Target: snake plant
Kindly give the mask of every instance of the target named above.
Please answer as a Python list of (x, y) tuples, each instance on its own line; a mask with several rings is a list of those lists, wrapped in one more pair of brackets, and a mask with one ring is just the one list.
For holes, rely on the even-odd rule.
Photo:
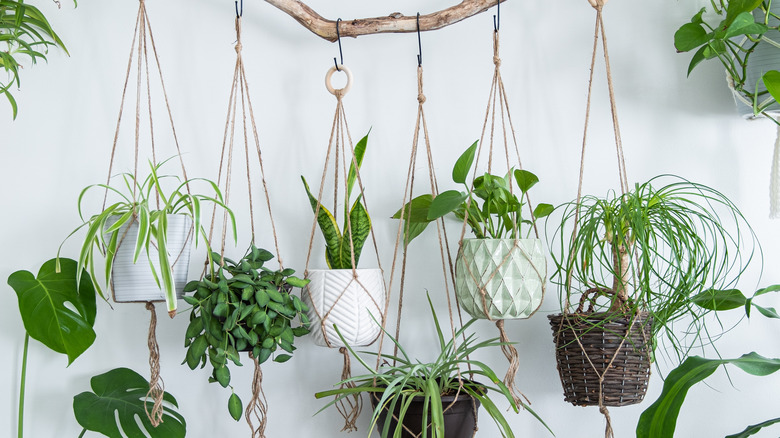
[(316, 197), (312, 194), (308, 184), (302, 175), (301, 178), (312, 208), (317, 216), (317, 222), (326, 242), (326, 261), (329, 269), (351, 269), (356, 268), (363, 247), (370, 233), (371, 221), (363, 201), (362, 192), (355, 200), (349, 209), (352, 190), (356, 181), (358, 172), (362, 163), (368, 140), (368, 133), (356, 145), (354, 149), (354, 159), (350, 165), (346, 182), (344, 205), (344, 220), (343, 231), (339, 230), (339, 225), (334, 215), (320, 203)]

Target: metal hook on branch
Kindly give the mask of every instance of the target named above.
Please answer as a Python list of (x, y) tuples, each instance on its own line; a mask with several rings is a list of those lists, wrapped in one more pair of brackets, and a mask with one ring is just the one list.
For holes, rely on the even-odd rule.
[(494, 31), (498, 33), (500, 26), (500, 5), (501, 1), (497, 0), (497, 14), (493, 16), (494, 27)]
[(417, 27), (418, 45), (418, 49), (419, 51), (417, 56), (418, 62), (418, 67), (422, 67), (422, 58), (421, 37), (420, 26), (419, 21), (420, 17), (420, 13), (418, 12), (416, 17), (417, 21)]
[(241, 1), (240, 9), (240, 13), (239, 10), (239, 1), (237, 0), (235, 2), (236, 17), (240, 19), (243, 15), (243, 0), (239, 0)]
[(334, 58), (334, 62), (337, 71), (341, 71), (339, 65), (343, 65), (343, 54), (340, 36), (339, 28), (339, 24), (342, 18), (338, 18), (336, 22), (336, 28), (337, 40), (339, 48), (340, 64), (337, 62), (335, 56)]

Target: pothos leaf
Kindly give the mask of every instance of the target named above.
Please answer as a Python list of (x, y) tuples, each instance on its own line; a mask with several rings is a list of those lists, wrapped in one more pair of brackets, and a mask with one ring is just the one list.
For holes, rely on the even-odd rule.
[(149, 386), (149, 382), (136, 372), (126, 368), (118, 368), (91, 378), (91, 387), (94, 392), (84, 392), (74, 397), (73, 408), (76, 419), (81, 426), (88, 430), (100, 433), (111, 438), (124, 438), (119, 429), (120, 425), (127, 437), (136, 437), (149, 436), (153, 438), (183, 438), (186, 434), (186, 423), (184, 417), (170, 407), (179, 408), (176, 399), (165, 391), (163, 399), (167, 404), (163, 405), (163, 422), (154, 428), (144, 410), (144, 403)]

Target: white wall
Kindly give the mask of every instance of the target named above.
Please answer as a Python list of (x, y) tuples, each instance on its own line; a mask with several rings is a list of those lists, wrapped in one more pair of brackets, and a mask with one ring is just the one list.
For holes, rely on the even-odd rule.
[[(35, 270), (55, 253), (62, 239), (78, 224), (76, 201), (80, 188), (105, 179), (137, 3), (83, 0), (75, 11), (65, 0), (59, 12), (51, 2), (37, 1), (66, 41), (72, 57), (51, 50), (48, 63), (23, 70), (19, 118), (12, 123), (8, 106), (0, 103), (2, 193), (0, 279), (19, 269)], [(779, 223), (768, 220), (768, 175), (775, 129), (769, 121), (745, 122), (737, 116), (721, 70), (714, 66), (699, 67), (691, 79), (684, 78), (689, 56), (676, 54), (671, 42), (674, 30), (706, 2), (610, 2), (605, 13), (629, 177), (633, 183), (661, 173), (674, 173), (719, 188), (740, 206), (764, 245), (765, 265), (762, 280), (753, 269), (741, 285), (746, 291), (780, 281)], [(244, 50), (285, 264), (303, 271), (312, 217), (299, 180), (301, 173), (314, 181), (322, 169), (335, 100), (323, 87), (323, 76), (339, 51), (263, 1), (245, 1)], [(558, 2), (510, 1), (502, 7), (502, 66), (525, 165), (541, 177), (534, 200), (561, 203), (575, 197), (594, 13), (584, 0)], [(216, 177), (234, 55), (233, 1), (147, 1), (180, 139), (191, 175)], [(400, 204), (416, 110), (416, 36), (409, 34), (372, 36), (343, 40), (345, 62), (355, 73), (355, 86), (344, 101), (354, 139), (373, 128), (363, 172), (384, 268), (389, 273), (396, 224), (388, 218)], [(447, 188), (452, 162), (479, 134), (492, 72), (492, 16), (484, 14), (442, 30), (423, 34), (426, 109), (441, 185)], [(65, 358), (32, 341), (29, 358), (26, 430), (28, 437), (75, 436), (81, 431), (72, 414), (72, 396), (89, 388), (89, 377), (123, 365), (148, 376), (146, 337), (148, 314), (141, 305), (99, 304), (96, 344), (67, 369)], [(270, 406), (269, 436), (339, 436), (340, 422), (334, 410), (312, 416), (323, 404), (312, 393), (329, 388), (340, 375), (341, 357), (302, 338), (291, 362), (265, 366), (265, 389)], [(563, 402), (546, 315), (559, 309), (552, 286), (542, 309), (532, 320), (507, 322), (509, 336), (517, 342), (522, 361), (517, 383), (559, 437), (600, 436), (604, 421), (596, 408), (575, 408)], [(731, 374), (736, 390), (719, 370), (710, 387), (695, 387), (681, 413), (678, 437), (723, 436), (777, 415), (779, 377), (755, 378), (736, 370)], [(166, 389), (178, 397), (191, 437), (248, 435), (247, 424), (230, 419), (225, 409), (229, 391), (207, 382), (208, 370), (190, 371), (184, 364), (183, 336), (187, 314), (171, 320), (161, 318), (158, 331)], [(435, 238), (428, 234), (415, 248), (409, 273), (402, 339), (424, 358), (433, 343), (423, 292), (430, 289), (440, 311), (446, 307), (437, 271)], [(5, 287), (7, 305), (0, 307), (0, 347), (6, 358), (0, 366), (0, 436), (15, 436), (16, 405), (24, 331), (12, 289)], [(598, 194), (617, 183), (604, 76), (598, 69), (585, 189)], [(725, 358), (755, 350), (767, 356), (780, 356), (779, 324), (755, 318), (724, 336), (719, 345)], [(360, 1), (320, 2), (310, 3), (326, 17), (376, 16), (398, 11), (414, 15), (419, 2), (401, 0), (388, 7)], [(632, 436), (640, 412), (660, 393), (663, 382), (655, 371), (645, 404), (611, 410), (617, 437)], [(510, 419), (517, 436), (545, 437), (543, 429), (524, 412)], [(252, 370), (247, 366), (233, 372), (234, 385), (247, 401)], [(119, 148), (124, 152), (117, 169), (128, 170), (132, 127), (125, 122)], [(498, 436), (494, 425), (484, 416), (478, 436)], [(243, 221), (240, 247), (248, 241), (245, 205), (235, 205)], [(499, 350), (483, 358), (500, 370), (506, 364)], [(450, 5), (452, 1), (427, 1), (422, 14)], [(169, 135), (163, 118), (155, 125), (164, 146)], [(491, 323), (479, 323), (482, 338), (496, 335)], [(271, 249), (270, 234), (264, 229), (258, 243)], [(367, 432), (368, 412), (362, 413), (359, 436)], [(199, 255), (193, 257), (193, 273), (199, 272)], [(71, 241), (65, 249), (74, 255), (77, 246)], [(775, 298), (767, 297), (766, 305), (778, 305)], [(319, 251), (311, 264), (322, 263)], [(671, 368), (662, 361), (662, 373)]]

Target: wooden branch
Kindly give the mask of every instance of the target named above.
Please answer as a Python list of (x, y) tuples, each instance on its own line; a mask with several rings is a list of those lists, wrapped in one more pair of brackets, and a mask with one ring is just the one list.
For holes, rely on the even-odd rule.
[[(339, 34), (343, 37), (354, 37), (365, 35), (384, 33), (405, 33), (417, 31), (417, 16), (405, 16), (397, 12), (385, 17), (367, 18), (363, 19), (343, 20), (339, 23)], [(420, 15), (419, 21), (420, 31), (436, 30), (458, 22), (483, 12), (505, 0), (463, 0), (460, 4), (426, 15)], [(337, 40), (336, 27), (336, 21), (323, 18), (307, 5), (298, 0), (264, 0), (268, 3), (288, 14), (313, 33), (333, 43)]]

